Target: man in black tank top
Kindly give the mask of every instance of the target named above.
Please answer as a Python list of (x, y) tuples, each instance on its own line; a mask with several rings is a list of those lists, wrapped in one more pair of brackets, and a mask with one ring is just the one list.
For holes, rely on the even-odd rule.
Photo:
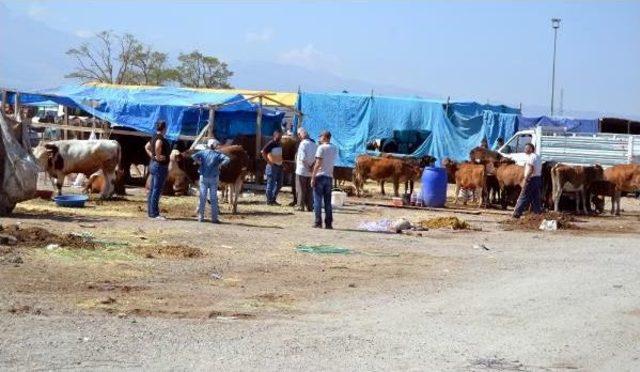
[(165, 218), (160, 215), (159, 206), (159, 201), (168, 173), (169, 158), (171, 149), (169, 143), (164, 136), (166, 133), (166, 121), (158, 121), (156, 124), (156, 134), (144, 148), (151, 159), (149, 167), (149, 171), (151, 179), (150, 189), (148, 195), (148, 217), (164, 221)]

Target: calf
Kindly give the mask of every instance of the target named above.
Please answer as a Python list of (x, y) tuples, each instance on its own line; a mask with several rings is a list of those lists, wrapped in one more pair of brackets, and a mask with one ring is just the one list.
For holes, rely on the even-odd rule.
[(621, 165), (617, 165), (609, 168), (604, 171), (604, 179), (614, 185), (611, 214), (614, 214), (614, 201), (617, 206), (615, 210), (615, 215), (620, 215), (620, 200), (622, 192), (635, 192), (640, 190), (640, 165), (636, 164), (625, 164)]
[(506, 209), (508, 203), (511, 196), (517, 192), (519, 195), (519, 191), (524, 179), (524, 167), (517, 165), (513, 162), (506, 161), (502, 161), (496, 170), (496, 177), (500, 191), (500, 200), (502, 209)]
[(229, 157), (230, 159), (229, 163), (220, 168), (220, 184), (228, 190), (228, 200), (233, 214), (237, 214), (237, 205), (240, 194), (242, 190), (244, 179), (249, 170), (250, 160), (248, 154), (241, 146), (235, 145), (231, 145), (229, 146), (221, 146), (220, 151)]
[(500, 189), (496, 174), (496, 167), (501, 163), (504, 158), (500, 153), (481, 147), (476, 147), (469, 152), (469, 159), (472, 163), (483, 164), (485, 165), (485, 171), (486, 179), (485, 181), (486, 189), (483, 195), (486, 204), (489, 204), (489, 198), (494, 201), (500, 199)]
[(121, 151), (120, 145), (116, 141), (110, 140), (62, 140), (51, 142), (46, 144), (40, 143), (33, 151), (34, 156), (38, 161), (43, 169), (53, 178), (55, 178), (58, 195), (60, 195), (65, 175), (72, 173), (83, 173), (88, 177), (97, 171), (101, 169), (106, 179), (101, 195), (103, 199), (112, 195), (116, 169), (120, 163)]
[[(458, 204), (458, 196), (460, 189), (474, 190), (474, 202), (476, 199), (476, 194), (479, 189), (481, 195), (483, 195), (483, 191), (485, 187), (486, 178), (484, 165), (480, 164), (466, 163), (460, 163), (455, 174), (455, 183), (456, 181), (454, 204)], [(483, 198), (480, 199), (479, 205), (483, 204)], [(466, 206), (467, 201), (465, 197), (464, 203)]]
[(576, 203), (576, 212), (580, 213), (580, 201), (582, 201), (582, 208), (584, 213), (587, 214), (586, 201), (586, 191), (592, 182), (602, 180), (603, 176), (603, 171), (602, 167), (598, 165), (586, 167), (584, 166), (570, 166), (562, 164), (556, 164), (551, 168), (552, 190), (554, 206), (554, 211), (559, 212), (559, 203), (563, 191), (577, 192)]
[[(599, 181), (595, 181), (591, 183), (587, 191), (587, 201), (593, 203), (595, 207), (595, 211), (598, 213), (604, 213), (605, 197), (607, 196), (611, 197), (611, 214), (614, 215), (615, 197), (615, 184), (605, 180), (601, 180)], [(599, 197), (602, 196), (602, 199)], [(606, 170), (605, 173), (606, 176)]]
[[(89, 178), (84, 188), (84, 192), (90, 195), (94, 193), (102, 194), (103, 191), (107, 184), (106, 179), (101, 169), (100, 171), (93, 173)], [(114, 180), (115, 185), (122, 184), (124, 177), (124, 171), (119, 167), (116, 171), (115, 182)], [(122, 195), (124, 194), (119, 192), (117, 186), (114, 190), (116, 194)]]

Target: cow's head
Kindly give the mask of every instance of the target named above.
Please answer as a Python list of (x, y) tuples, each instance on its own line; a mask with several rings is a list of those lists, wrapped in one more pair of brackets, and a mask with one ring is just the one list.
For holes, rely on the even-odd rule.
[(55, 170), (53, 169), (61, 170), (63, 169), (64, 163), (61, 155), (60, 155), (58, 146), (54, 144), (50, 143), (46, 143), (40, 142), (33, 150), (33, 154), (36, 159), (43, 170), (48, 171)]
[(423, 157), (420, 160), (420, 167), (424, 168), (425, 167), (433, 166), (435, 162), (437, 159), (434, 157), (428, 155)]
[(587, 182), (590, 182), (603, 180), (604, 175), (604, 171), (601, 165), (597, 164), (596, 165), (588, 167), (585, 168), (585, 170)]

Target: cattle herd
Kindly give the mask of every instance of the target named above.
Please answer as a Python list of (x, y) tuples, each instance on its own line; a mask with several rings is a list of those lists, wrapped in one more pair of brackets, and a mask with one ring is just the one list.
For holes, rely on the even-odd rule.
[[(124, 185), (132, 182), (131, 165), (146, 165), (149, 159), (144, 149), (147, 138), (123, 135), (114, 135), (112, 140), (61, 140), (38, 145), (34, 150), (34, 155), (45, 170), (56, 182), (56, 186), (60, 194), (64, 176), (73, 173), (84, 173), (90, 178), (85, 191), (101, 193), (102, 198), (124, 193)], [(559, 211), (567, 196), (573, 195), (575, 211), (579, 213), (588, 213), (594, 210), (600, 213), (604, 211), (604, 197), (610, 196), (612, 205), (610, 213), (620, 215), (620, 196), (626, 192), (634, 192), (640, 189), (640, 165), (619, 165), (604, 169), (600, 165), (586, 166), (574, 166), (545, 162), (542, 169), (543, 187), (543, 203), (547, 209)], [(441, 162), (447, 172), (448, 182), (455, 185), (455, 205), (462, 192), (465, 205), (470, 193), (479, 206), (488, 207), (496, 203), (504, 209), (515, 202), (524, 178), (524, 168), (501, 154), (478, 146), (470, 152), (468, 161), (456, 162), (446, 158)], [(390, 154), (382, 154), (378, 156), (366, 155), (357, 156), (355, 168), (336, 167), (334, 176), (336, 185), (345, 181), (353, 181), (357, 196), (361, 196), (366, 180), (379, 181), (381, 194), (385, 195), (384, 182), (392, 182), (395, 196), (399, 196), (400, 183), (405, 183), (405, 195), (412, 194), (414, 182), (420, 179), (424, 167), (433, 165), (436, 159), (429, 156), (423, 158), (401, 157)], [(231, 162), (221, 168), (220, 179), (233, 212), (237, 212), (237, 201), (246, 178), (261, 179), (264, 162), (256, 156), (256, 136), (240, 136), (221, 146), (220, 150), (231, 158)], [(165, 195), (185, 195), (198, 178), (197, 168), (186, 149), (186, 144), (178, 143), (171, 152), (168, 175), (164, 190)], [(293, 178), (298, 141), (295, 137), (284, 136), (282, 140), (285, 165), (285, 177)]]

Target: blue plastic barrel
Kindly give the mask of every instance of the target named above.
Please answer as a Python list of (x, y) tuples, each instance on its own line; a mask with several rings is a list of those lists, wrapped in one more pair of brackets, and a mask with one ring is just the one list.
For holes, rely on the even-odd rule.
[(422, 176), (422, 186), (421, 195), (424, 206), (433, 207), (444, 207), (446, 202), (447, 184), (447, 174), (445, 168), (437, 167), (425, 167)]

